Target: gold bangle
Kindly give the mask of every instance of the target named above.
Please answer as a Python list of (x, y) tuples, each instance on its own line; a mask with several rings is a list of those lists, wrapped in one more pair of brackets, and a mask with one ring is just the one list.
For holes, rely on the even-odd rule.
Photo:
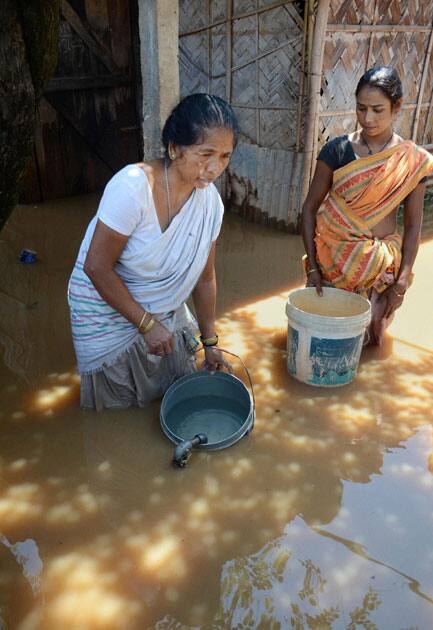
[(151, 315), (149, 321), (142, 331), (139, 332), (142, 332), (144, 334), (148, 332), (152, 329), (156, 322), (156, 321)]
[(319, 269), (317, 268), (313, 268), (309, 269), (306, 273), (308, 275), (314, 272), (319, 271)]
[(216, 346), (218, 343), (219, 338), (217, 334), (216, 333), (213, 337), (205, 338), (204, 339), (201, 335), (200, 338), (201, 342), (204, 347), (209, 347)]
[(148, 314), (145, 310), (142, 316), (139, 324), (138, 325), (138, 330), (140, 331), (141, 328), (145, 319)]

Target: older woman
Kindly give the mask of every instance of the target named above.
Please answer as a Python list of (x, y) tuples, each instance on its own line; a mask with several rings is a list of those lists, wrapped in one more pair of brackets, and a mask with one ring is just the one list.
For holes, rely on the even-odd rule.
[[(422, 221), (425, 186), (425, 176), (433, 171), (433, 157), (426, 151), (412, 142), (403, 139), (393, 131), (393, 122), (402, 104), (402, 84), (395, 70), (388, 67), (376, 67), (367, 71), (359, 81), (356, 91), (356, 110), (359, 130), (333, 139), (324, 146), (319, 154), (315, 174), (303, 207), (303, 237), (307, 255), (306, 262), (307, 286), (315, 286), (320, 295), (322, 284), (360, 293), (370, 297), (372, 308), (372, 321), (369, 332), (369, 342), (380, 345), (386, 327), (390, 322), (396, 309), (401, 305), (411, 280), (411, 271), (417, 252)], [(403, 238), (397, 231), (397, 209), (404, 202), (404, 225)]]
[(175, 379), (194, 370), (195, 364), (190, 348), (197, 325), (185, 303), (192, 292), (207, 368), (217, 369), (224, 364), (215, 327), (216, 284), (214, 263), (216, 242), (222, 222), (223, 204), (213, 182), (227, 166), (236, 143), (238, 126), (231, 107), (220, 98), (206, 94), (195, 94), (185, 98), (173, 110), (162, 131), (165, 158), (126, 166), (111, 179), (105, 190), (96, 215), (89, 224), (70, 280), (68, 293), (73, 338), (81, 379), (81, 405), (86, 408), (141, 406), (161, 395)]

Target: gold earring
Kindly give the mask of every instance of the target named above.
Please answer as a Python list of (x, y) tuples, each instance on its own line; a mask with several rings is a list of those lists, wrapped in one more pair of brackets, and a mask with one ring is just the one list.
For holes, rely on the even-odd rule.
[(171, 151), (169, 151), (169, 157), (171, 160), (175, 160), (176, 158), (176, 153)]

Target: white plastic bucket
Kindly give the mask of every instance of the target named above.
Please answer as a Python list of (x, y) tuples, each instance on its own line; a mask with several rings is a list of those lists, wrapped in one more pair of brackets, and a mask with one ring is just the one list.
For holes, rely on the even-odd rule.
[(302, 382), (316, 386), (329, 387), (341, 386), (352, 381), (356, 374), (362, 349), (365, 330), (371, 320), (371, 309), (369, 301), (355, 293), (333, 288), (323, 287), (323, 296), (318, 296), (315, 287), (294, 290), (289, 294), (286, 306), (286, 313), (288, 318), (287, 367), (290, 374)]

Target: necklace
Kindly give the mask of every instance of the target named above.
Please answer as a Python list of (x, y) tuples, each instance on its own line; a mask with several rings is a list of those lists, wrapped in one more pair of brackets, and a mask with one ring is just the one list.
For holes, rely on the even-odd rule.
[[(361, 132), (361, 137), (365, 145), (367, 146), (368, 152), (369, 155), (373, 155), (373, 152), (371, 148), (366, 139)], [(390, 137), (381, 148), (376, 152), (379, 153), (385, 149), (385, 148), (393, 138), (394, 132), (392, 132)]]
[(165, 184), (166, 186), (166, 193), (168, 212), (168, 221), (167, 228), (171, 221), (171, 205), (170, 192), (168, 178), (167, 160), (165, 158), (164, 163)]

